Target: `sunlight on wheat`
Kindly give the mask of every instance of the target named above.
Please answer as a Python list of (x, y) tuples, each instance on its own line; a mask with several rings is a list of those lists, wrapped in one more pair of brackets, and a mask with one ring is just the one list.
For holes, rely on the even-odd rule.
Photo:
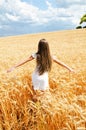
[[(67, 31), (56, 33), (58, 32), (52, 33), (47, 33), (35, 35), (28, 35), (17, 37), (0, 38), (0, 49), (1, 47), (0, 54), (0, 130), (86, 130), (86, 62), (85, 64), (86, 53), (85, 49), (86, 45), (86, 38), (85, 33), (86, 35), (86, 30), (82, 31), (75, 30), (73, 31)], [(31, 76), (35, 66), (35, 61), (29, 63), (17, 69), (13, 72), (8, 74), (6, 71), (7, 69), (16, 63), (25, 58), (31, 54), (36, 51), (37, 45), (37, 43), (41, 37), (42, 38), (45, 37), (50, 42), (50, 46), (52, 54), (55, 55), (70, 66), (74, 68), (78, 72), (74, 73), (69, 73), (68, 71), (61, 67), (55, 64), (53, 64), (53, 68), (49, 74), (50, 91), (47, 91), (42, 95), (38, 97), (38, 101), (36, 102), (33, 101), (33, 94)], [(72, 39), (69, 38), (72, 37)]]

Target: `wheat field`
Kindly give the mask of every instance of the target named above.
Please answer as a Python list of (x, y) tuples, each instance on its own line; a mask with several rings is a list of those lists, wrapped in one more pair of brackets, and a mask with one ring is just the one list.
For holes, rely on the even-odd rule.
[[(0, 130), (86, 130), (86, 29), (63, 31), (45, 33), (16, 36), (4, 37), (0, 38)], [(66, 64), (74, 69), (77, 73), (69, 73), (69, 71), (62, 67), (54, 63), (53, 63), (51, 72), (49, 73), (49, 77), (50, 91), (44, 93), (44, 95), (39, 96), (39, 100), (35, 103), (32, 99), (33, 92), (32, 89), (32, 85), (31, 76), (34, 70), (35, 66), (35, 60), (27, 63), (24, 65), (16, 69), (10, 73), (6, 73), (7, 69), (25, 59), (33, 53), (37, 51), (38, 41), (42, 38), (46, 38), (49, 43), (50, 49), (52, 55), (56, 55), (57, 58), (62, 61)]]

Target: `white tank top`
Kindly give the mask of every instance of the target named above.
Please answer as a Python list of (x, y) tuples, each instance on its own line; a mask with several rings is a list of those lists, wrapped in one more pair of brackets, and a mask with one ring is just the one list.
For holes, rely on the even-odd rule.
[[(36, 90), (45, 90), (49, 89), (49, 83), (48, 76), (48, 72), (45, 72), (41, 75), (40, 76), (37, 70), (37, 68), (36, 68), (32, 75), (32, 79), (33, 89)], [(36, 59), (37, 57), (36, 53), (32, 54), (32, 57)]]

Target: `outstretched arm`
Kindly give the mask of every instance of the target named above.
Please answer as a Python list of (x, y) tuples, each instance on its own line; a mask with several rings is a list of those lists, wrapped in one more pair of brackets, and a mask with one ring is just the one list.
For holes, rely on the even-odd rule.
[(71, 72), (74, 72), (74, 70), (59, 60), (54, 56), (52, 58), (54, 62), (58, 64), (67, 69)]
[(34, 59), (31, 55), (30, 57), (26, 59), (23, 61), (22, 61), (19, 63), (15, 65), (8, 70), (7, 71), (7, 72), (11, 72), (12, 71), (16, 68), (23, 65), (24, 64)]

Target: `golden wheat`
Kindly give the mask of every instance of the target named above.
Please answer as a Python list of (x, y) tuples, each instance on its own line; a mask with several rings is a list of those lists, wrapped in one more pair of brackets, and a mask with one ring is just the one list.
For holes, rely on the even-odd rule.
[[(86, 45), (86, 29), (81, 29), (83, 30), (78, 30), (62, 31), (50, 33), (46, 33), (30, 35), (17, 36), (4, 38), (0, 38), (0, 130), (86, 130), (86, 60), (86, 49), (85, 51)], [(17, 69), (11, 73), (6, 73), (6, 70), (10, 67), (29, 56), (30, 55), (37, 50), (37, 46), (38, 42), (41, 38), (45, 38), (49, 41), (51, 52), (54, 56), (55, 55), (61, 60), (76, 70), (75, 74), (70, 73), (66, 70), (58, 65), (54, 63), (51, 71), (49, 75), (50, 91), (51, 92), (45, 92), (43, 96), (39, 96), (39, 101), (35, 102), (33, 102), (32, 97), (33, 93), (32, 88), (31, 75), (34, 69), (35, 65), (35, 61), (30, 62)]]

